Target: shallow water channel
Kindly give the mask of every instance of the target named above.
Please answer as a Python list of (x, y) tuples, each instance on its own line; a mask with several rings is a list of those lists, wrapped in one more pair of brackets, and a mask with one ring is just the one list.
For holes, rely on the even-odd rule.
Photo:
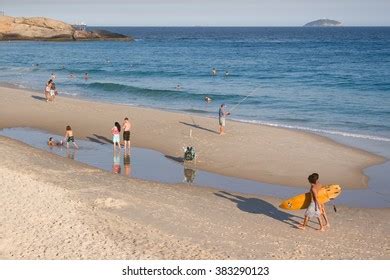
[[(170, 158), (154, 150), (132, 147), (131, 156), (124, 154), (123, 150), (119, 153), (114, 153), (111, 145), (105, 137), (97, 138), (93, 141), (77, 140), (80, 150), (74, 150), (71, 144), (69, 150), (64, 147), (47, 147), (47, 138), (52, 137), (57, 140), (62, 140), (61, 136), (50, 134), (46, 132), (27, 128), (11, 128), (0, 130), (1, 135), (20, 141), (37, 148), (65, 157), (105, 170), (125, 176), (165, 183), (182, 184), (185, 188), (187, 184), (199, 187), (209, 187), (222, 190), (248, 194), (267, 195), (282, 198), (286, 198), (307, 191), (308, 185), (301, 188), (269, 184), (221, 175), (199, 170), (194, 166), (186, 166), (181, 162)], [(368, 189), (349, 190), (343, 189), (343, 193), (333, 203), (342, 204), (354, 207), (368, 207), (377, 208), (390, 207), (390, 189), (386, 183), (385, 176), (390, 170), (390, 161), (386, 163), (366, 169), (365, 174), (369, 176), (369, 185)]]

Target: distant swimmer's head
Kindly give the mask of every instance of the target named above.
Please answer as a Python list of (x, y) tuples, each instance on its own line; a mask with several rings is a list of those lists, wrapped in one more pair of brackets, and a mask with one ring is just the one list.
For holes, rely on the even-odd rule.
[(318, 173), (314, 173), (310, 175), (309, 174), (308, 181), (312, 184), (316, 184), (319, 178), (319, 174)]
[(72, 131), (71, 126), (67, 125), (66, 127), (66, 131), (71, 131), (71, 129)]

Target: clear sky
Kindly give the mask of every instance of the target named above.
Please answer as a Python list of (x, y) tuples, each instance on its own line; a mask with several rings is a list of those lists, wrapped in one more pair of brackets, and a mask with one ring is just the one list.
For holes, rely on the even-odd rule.
[(115, 0), (39, 0), (35, 1), (19, 0), (0, 0), (0, 9), (13, 16), (45, 16), (65, 21), (69, 23), (84, 22), (89, 25), (144, 26), (300, 26), (310, 21), (322, 18), (335, 19), (348, 26), (390, 26), (390, 0), (258, 0)]

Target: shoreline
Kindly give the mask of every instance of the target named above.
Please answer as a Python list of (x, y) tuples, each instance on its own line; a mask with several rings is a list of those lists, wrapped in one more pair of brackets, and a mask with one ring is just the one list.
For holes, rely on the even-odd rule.
[[(197, 164), (197, 168), (219, 174), (274, 184), (280, 184), (290, 186), (306, 186), (305, 180), (307, 175), (314, 170), (319, 172), (323, 182), (330, 180), (339, 183), (338, 178), (331, 173), (335, 172), (340, 175), (344, 172), (353, 173), (353, 179), (344, 180), (340, 183), (344, 186), (354, 188), (367, 186), (367, 177), (362, 173), (365, 168), (385, 162), (385, 158), (381, 157), (360, 149), (340, 144), (329, 138), (308, 132), (256, 124), (252, 124), (229, 120), (227, 128), (228, 134), (222, 137), (216, 134), (217, 128), (217, 119), (195, 115), (148, 108), (92, 101), (69, 97), (59, 97), (54, 104), (47, 104), (40, 99), (39, 92), (12, 88), (0, 87), (0, 99), (4, 105), (4, 110), (0, 108), (0, 127), (29, 127), (44, 130), (62, 135), (65, 116), (57, 116), (75, 110), (82, 116), (88, 118), (93, 115), (97, 122), (108, 123), (104, 130), (91, 120), (81, 120), (72, 116), (72, 123), (76, 123), (76, 137), (88, 140), (94, 134), (110, 138), (109, 130), (114, 120), (122, 120), (125, 115), (129, 115), (130, 119), (134, 119), (134, 131), (135, 140), (131, 142), (136, 146), (156, 150), (166, 155), (174, 157), (182, 156), (181, 147), (197, 141), (195, 146), (202, 157)], [(278, 160), (270, 167), (264, 166), (282, 155), (289, 157), (288, 163), (294, 165), (297, 158), (302, 170), (290, 171), (284, 160)], [(248, 160), (247, 155), (252, 155), (255, 148), (259, 149), (259, 145), (266, 148), (257, 154), (261, 157), (268, 157), (270, 161), (261, 158)], [(318, 159), (307, 153), (307, 145), (317, 150), (320, 154)], [(221, 151), (221, 146), (226, 147), (233, 155), (215, 153), (215, 149)], [(7, 105), (22, 109), (22, 118), (15, 112), (6, 107)], [(282, 175), (277, 171), (282, 165), (284, 172), (289, 173), (300, 172), (299, 178), (296, 174)], [(338, 167), (330, 166), (323, 168), (323, 165), (333, 165), (332, 159), (342, 161)], [(45, 107), (52, 120), (45, 118), (42, 111)], [(308, 166), (300, 157), (308, 157), (312, 167)], [(245, 138), (233, 134), (237, 131), (243, 135), (250, 136)], [(301, 152), (291, 152), (289, 144)], [(241, 144), (238, 151), (232, 151), (237, 144)], [(139, 124), (148, 124), (140, 131)], [(326, 169), (325, 176), (321, 176), (322, 169)], [(288, 138), (292, 141), (280, 140), (281, 137)], [(340, 153), (346, 157), (350, 157), (350, 161), (345, 160)], [(171, 134), (175, 134), (176, 141), (171, 139)], [(191, 129), (194, 137), (188, 137)], [(163, 129), (163, 125), (168, 125), (168, 129)], [(162, 119), (158, 122), (154, 116)], [(256, 164), (260, 169), (252, 167)], [(110, 115), (107, 111), (114, 111)], [(58, 110), (56, 114), (54, 107)], [(29, 118), (30, 122), (24, 120)], [(161, 143), (165, 141), (170, 143)], [(93, 128), (89, 127), (94, 124)]]
[[(372, 153), (366, 149), (352, 146), (347, 144), (344, 144), (332, 138), (332, 136), (350, 137), (357, 139), (379, 141), (390, 142), (390, 138), (383, 136), (378, 136), (366, 134), (362, 134), (355, 132), (340, 131), (331, 129), (316, 129), (299, 125), (292, 125), (280, 123), (274, 123), (261, 120), (251, 120), (231, 118), (229, 121), (246, 124), (271, 127), (295, 131), (323, 137), (329, 140), (345, 146), (355, 148), (362, 151)], [(215, 116), (200, 113), (195, 109), (184, 110), (178, 109), (171, 109), (159, 107), (150, 107), (143, 105), (139, 105), (132, 103), (111, 102), (107, 100), (98, 100), (98, 101), (88, 98), (84, 98), (76, 94), (64, 93), (60, 98), (67, 98), (77, 100), (107, 104), (112, 105), (116, 105), (155, 110), (171, 113), (177, 113), (187, 115), (192, 115), (212, 119), (216, 119), (217, 113), (214, 114)], [(5, 82), (0, 82), (0, 88), (6, 88), (32, 92), (42, 95), (42, 91), (36, 89), (28, 88), (22, 85)]]

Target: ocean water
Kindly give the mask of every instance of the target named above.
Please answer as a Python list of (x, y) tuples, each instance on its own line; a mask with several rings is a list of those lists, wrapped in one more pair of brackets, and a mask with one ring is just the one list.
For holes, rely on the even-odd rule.
[[(52, 72), (56, 74), (56, 84), (60, 94), (79, 98), (165, 109), (212, 116), (216, 116), (219, 104), (226, 103), (233, 119), (249, 122), (306, 130), (321, 134), (349, 139), (370, 141), (369, 145), (383, 145), (387, 149), (390, 143), (390, 27), (296, 28), (199, 28), (169, 28), (111, 27), (106, 29), (135, 36), (136, 40), (132, 42), (0, 42), (0, 84), (10, 83), (25, 88), (42, 91)], [(207, 105), (203, 100), (205, 96), (210, 96), (214, 101)], [(212, 78), (210, 70), (214, 67), (218, 70), (218, 75)], [(89, 74), (89, 80), (82, 79), (85, 72)]]

